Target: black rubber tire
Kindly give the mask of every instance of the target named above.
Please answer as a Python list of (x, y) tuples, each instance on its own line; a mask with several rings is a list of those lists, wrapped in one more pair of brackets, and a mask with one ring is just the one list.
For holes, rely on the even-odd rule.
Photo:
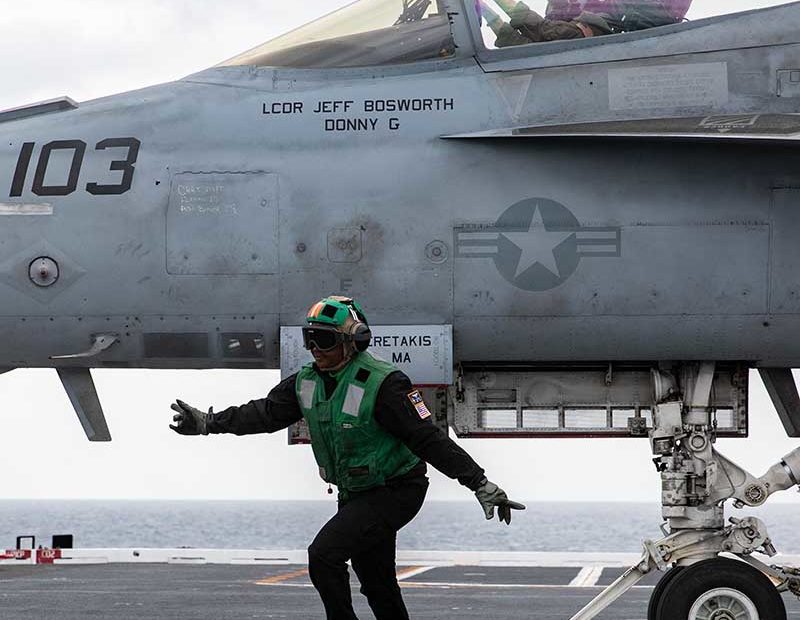
[(689, 613), (693, 605), (704, 594), (716, 588), (728, 588), (736, 590), (748, 597), (755, 607), (761, 620), (787, 620), (786, 612), (783, 600), (771, 581), (760, 571), (741, 561), (719, 557), (703, 561), (685, 568), (666, 585), (658, 602), (654, 620), (690, 620)]
[(647, 616), (647, 620), (656, 620), (656, 614), (658, 602), (661, 600), (664, 591), (666, 587), (685, 567), (676, 566), (665, 573), (655, 587), (649, 602)]

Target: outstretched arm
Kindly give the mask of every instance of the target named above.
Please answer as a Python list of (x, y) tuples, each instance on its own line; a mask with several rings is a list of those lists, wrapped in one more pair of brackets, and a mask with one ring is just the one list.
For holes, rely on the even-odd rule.
[(302, 419), (302, 412), (298, 403), (295, 388), (296, 374), (281, 381), (276, 387), (271, 390), (266, 399), (253, 400), (246, 404), (238, 407), (231, 407), (211, 416), (209, 420), (209, 434), (229, 433), (237, 435), (244, 435), (260, 433), (273, 433), (287, 428)]
[(230, 407), (217, 413), (202, 413), (180, 401), (172, 408), (179, 413), (174, 417), (176, 424), (170, 428), (181, 434), (219, 434), (228, 433), (238, 435), (244, 435), (275, 432), (286, 428), (302, 419), (302, 412), (297, 401), (295, 386), (296, 375), (292, 375), (273, 388), (265, 399), (254, 400), (240, 407)]

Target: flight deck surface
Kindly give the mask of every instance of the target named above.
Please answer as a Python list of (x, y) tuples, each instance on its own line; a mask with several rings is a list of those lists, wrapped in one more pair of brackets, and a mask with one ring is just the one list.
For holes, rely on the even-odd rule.
[[(324, 618), (321, 604), (309, 580), (306, 565), (235, 565), (103, 564), (0, 567), (0, 617), (18, 620), (84, 620), (91, 617), (106, 620), (151, 620), (308, 619)], [(624, 571), (620, 568), (584, 569), (576, 567), (399, 566), (398, 572), (412, 619), (474, 618), (498, 620), (567, 620), (602, 589)], [(600, 616), (599, 620), (643, 620), (657, 574), (648, 577)], [(364, 598), (357, 591), (357, 580), (351, 578), (357, 615), (363, 619), (373, 618)], [(789, 619), (800, 619), (800, 606), (791, 596), (786, 598)]]

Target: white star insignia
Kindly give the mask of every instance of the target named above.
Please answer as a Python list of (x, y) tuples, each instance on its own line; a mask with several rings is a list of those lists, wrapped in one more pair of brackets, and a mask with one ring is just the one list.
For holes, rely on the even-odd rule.
[(541, 264), (546, 269), (555, 275), (561, 277), (554, 252), (554, 250), (575, 233), (571, 232), (551, 232), (547, 231), (538, 205), (536, 206), (528, 232), (505, 232), (501, 234), (520, 249), (521, 253), (514, 278), (516, 278), (537, 264)]

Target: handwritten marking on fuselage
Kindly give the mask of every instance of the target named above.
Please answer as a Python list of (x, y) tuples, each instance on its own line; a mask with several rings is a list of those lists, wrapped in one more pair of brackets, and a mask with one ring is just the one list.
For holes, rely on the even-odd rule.
[(238, 204), (226, 202), (225, 192), (226, 186), (219, 184), (214, 185), (202, 184), (179, 184), (176, 191), (180, 197), (179, 213), (203, 215), (209, 214), (218, 215), (239, 215)]

